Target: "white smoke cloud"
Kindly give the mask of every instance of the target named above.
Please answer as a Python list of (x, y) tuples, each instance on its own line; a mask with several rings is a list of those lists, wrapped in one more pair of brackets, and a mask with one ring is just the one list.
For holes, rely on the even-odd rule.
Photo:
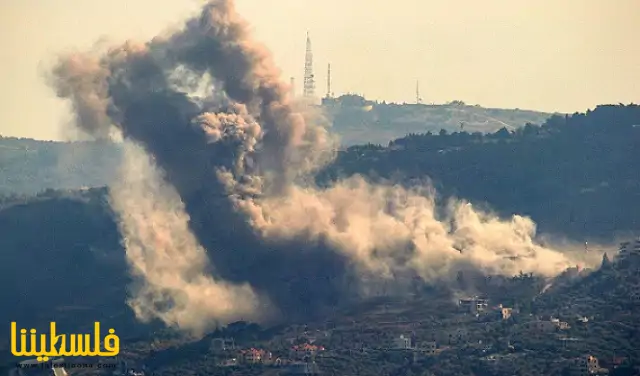
[[(310, 184), (312, 173), (335, 157), (335, 140), (320, 117), (309, 108), (292, 102), (267, 49), (252, 40), (245, 21), (235, 12), (232, 0), (221, 0), (208, 2), (200, 16), (188, 21), (183, 29), (143, 45), (129, 43), (100, 54), (64, 56), (54, 71), (56, 93), (74, 103), (79, 127), (98, 137), (108, 131), (111, 123), (147, 148), (171, 178), (165, 181), (143, 151), (129, 148), (121, 177), (111, 187), (113, 208), (118, 213), (132, 272), (145, 280), (130, 302), (140, 319), (160, 318), (166, 323), (192, 330), (205, 330), (216, 320), (226, 322), (238, 319), (259, 318), (265, 313), (250, 285), (234, 285), (209, 275), (207, 254), (191, 232), (182, 199), (200, 205), (203, 197), (220, 196), (219, 182), (244, 222), (260, 239), (249, 244), (303, 244), (311, 248), (322, 242), (324, 252), (345, 256), (364, 279), (391, 279), (410, 271), (426, 281), (450, 278), (463, 264), (491, 274), (514, 275), (521, 271), (551, 276), (576, 263), (572, 256), (537, 243), (535, 224), (529, 219), (518, 215), (506, 220), (476, 209), (466, 202), (451, 200), (444, 211), (439, 209), (431, 187), (403, 188), (399, 186), (369, 183), (359, 176), (341, 181), (326, 189)], [(272, 256), (293, 269), (303, 253), (284, 247)], [(255, 278), (255, 269), (233, 276), (256, 283), (265, 283), (265, 279)], [(264, 289), (276, 295), (281, 294), (281, 284)], [(197, 100), (177, 90), (200, 91)], [(211, 220), (201, 214), (197, 219), (207, 226)], [(264, 250), (251, 250), (244, 254), (261, 256)], [(224, 231), (250, 236), (245, 232), (232, 228)], [(236, 272), (237, 265), (224, 264)], [(208, 249), (213, 256), (220, 250)], [(213, 233), (224, 229), (208, 228)], [(214, 271), (221, 265), (209, 265)]]
[(127, 142), (124, 149), (124, 159), (119, 178), (110, 186), (110, 204), (119, 215), (119, 227), (123, 237), (128, 261), (134, 276), (143, 277), (129, 304), (139, 318), (145, 321), (158, 317), (166, 324), (199, 334), (217, 322), (228, 323), (238, 318), (255, 319), (259, 300), (249, 285), (233, 285), (216, 279), (206, 272), (209, 266), (205, 251), (198, 243), (188, 228), (188, 217), (179, 196), (171, 186), (167, 185), (147, 154), (137, 145)]
[(499, 275), (514, 275), (522, 272), (553, 276), (573, 265), (573, 261), (561, 252), (538, 245), (534, 240), (536, 233), (535, 224), (528, 218), (515, 215), (511, 220), (501, 220), (494, 215), (476, 210), (469, 203), (462, 201), (451, 201), (443, 216), (438, 215), (433, 190), (417, 187), (409, 190), (396, 185), (374, 185), (357, 176), (337, 183), (328, 189), (294, 186), (283, 196), (258, 199), (237, 200), (236, 205), (249, 216), (252, 225), (266, 238), (291, 239), (303, 236), (311, 241), (323, 239), (349, 257), (365, 271), (389, 277), (404, 270), (413, 270), (427, 282), (450, 273), (455, 266), (462, 263), (470, 264), (487, 273)]

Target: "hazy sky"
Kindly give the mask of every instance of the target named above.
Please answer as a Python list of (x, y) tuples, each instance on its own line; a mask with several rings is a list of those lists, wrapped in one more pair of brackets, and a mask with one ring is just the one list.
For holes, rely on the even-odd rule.
[[(310, 31), (313, 43), (318, 95), (325, 94), (327, 62), (332, 64), (334, 93), (358, 92), (372, 99), (414, 102), (416, 81), (420, 80), (421, 94), (425, 102), (440, 103), (456, 99), (489, 107), (523, 108), (565, 112), (583, 111), (602, 103), (640, 103), (640, 0), (453, 0), (237, 0), (238, 8), (253, 25), (257, 37), (272, 50), (286, 80), (295, 75), (301, 94), (306, 30)], [(116, 40), (148, 38), (180, 22), (198, 8), (199, 0), (0, 0), (0, 40), (2, 47), (0, 78), (0, 134), (59, 140), (61, 125), (70, 118), (67, 108), (44, 83), (41, 72), (58, 52), (74, 48), (86, 48), (104, 35)]]

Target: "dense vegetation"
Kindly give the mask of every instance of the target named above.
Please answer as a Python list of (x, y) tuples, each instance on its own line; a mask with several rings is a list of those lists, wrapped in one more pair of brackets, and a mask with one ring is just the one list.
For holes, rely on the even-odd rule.
[[(603, 259), (602, 267), (593, 272), (569, 270), (551, 282), (529, 274), (503, 278), (459, 274), (456, 286), (418, 286), (404, 297), (381, 297), (338, 309), (324, 320), (267, 329), (241, 322), (221, 329), (199, 341), (191, 342), (170, 331), (136, 323), (125, 302), (130, 281), (116, 224), (106, 201), (106, 189), (48, 191), (32, 197), (3, 197), (0, 201), (0, 275), (2, 306), (0, 317), (4, 322), (16, 321), (39, 328), (53, 319), (69, 330), (85, 331), (95, 319), (116, 326), (123, 339), (125, 357), (146, 363), (160, 375), (275, 375), (280, 371), (266, 366), (217, 367), (226, 355), (212, 354), (209, 347), (212, 337), (233, 337), (241, 348), (262, 347), (285, 359), (292, 343), (303, 343), (312, 332), (316, 343), (325, 346), (328, 351), (316, 359), (325, 375), (395, 376), (416, 375), (562, 375), (568, 373), (572, 359), (587, 354), (595, 355), (612, 375), (634, 375), (633, 367), (640, 365), (640, 298), (640, 256), (616, 260), (614, 253)], [(505, 215), (516, 212), (531, 215), (544, 231), (610, 239), (618, 232), (633, 232), (640, 229), (640, 107), (635, 105), (600, 106), (584, 114), (552, 117), (540, 126), (529, 124), (515, 131), (503, 129), (491, 134), (443, 131), (436, 134), (413, 134), (387, 144), (350, 147), (318, 177), (322, 184), (357, 172), (374, 179), (389, 178), (406, 183), (429, 176), (443, 195), (454, 195), (488, 204)], [(502, 320), (497, 311), (478, 316), (459, 311), (454, 298), (470, 284), (476, 292), (486, 295), (491, 303), (520, 308), (510, 320)], [(391, 340), (401, 334), (412, 334), (418, 342), (434, 340), (438, 345), (437, 355), (415, 357), (410, 353), (390, 350)], [(551, 315), (569, 323), (571, 328), (540, 335), (520, 331), (523, 324), (541, 318), (547, 320)], [(8, 325), (0, 333), (1, 354), (8, 354)], [(465, 340), (451, 340), (450, 334), (463, 328)], [(5, 173), (14, 164), (1, 159)], [(2, 139), (6, 143), (25, 141)], [(11, 362), (8, 355), (0, 362)]]
[[(465, 122), (465, 129), (489, 132), (501, 127), (506, 123), (518, 128), (528, 122), (539, 124), (547, 118), (548, 114), (531, 111), (499, 109), (488, 109), (477, 106), (466, 106), (460, 103), (440, 106), (377, 104), (356, 96), (345, 96), (324, 108), (333, 125), (332, 130), (341, 137), (344, 145), (371, 142), (384, 142), (414, 132), (424, 132), (442, 129), (455, 130), (460, 127), (460, 122)], [(0, 136), (0, 196), (14, 194), (34, 194), (47, 189), (75, 189), (83, 187), (98, 187), (106, 185), (112, 178), (120, 161), (121, 149), (117, 144), (98, 142), (51, 142)], [(361, 106), (367, 103), (372, 103), (371, 111), (362, 111)]]
[(0, 361), (6, 361), (8, 354), (9, 332), (9, 322), (17, 321), (19, 325), (45, 329), (50, 321), (57, 321), (61, 330), (90, 330), (93, 320), (100, 320), (106, 325), (116, 323), (124, 337), (136, 336), (138, 328), (132, 313), (125, 304), (127, 286), (130, 281), (126, 268), (125, 257), (120, 245), (120, 237), (111, 212), (106, 202), (105, 188), (78, 192), (47, 192), (27, 200), (5, 201), (0, 207), (0, 286), (0, 299), (3, 303), (0, 310)]
[[(226, 368), (218, 366), (219, 361), (234, 355), (211, 352), (211, 340), (217, 337), (234, 338), (238, 346), (269, 349), (276, 357), (289, 358), (291, 345), (310, 341), (328, 350), (314, 357), (325, 375), (395, 376), (416, 375), (470, 375), (487, 376), (510, 375), (571, 375), (573, 360), (587, 354), (596, 356), (611, 375), (635, 375), (634, 366), (640, 365), (640, 350), (635, 341), (640, 335), (640, 319), (634, 314), (640, 307), (640, 300), (628, 298), (640, 285), (640, 255), (628, 258), (603, 261), (603, 267), (595, 271), (570, 270), (552, 282), (556, 286), (539, 296), (540, 279), (528, 274), (486, 283), (485, 291), (493, 305), (509, 301), (501, 298), (498, 286), (520, 296), (513, 302), (520, 310), (504, 321), (499, 312), (492, 310), (478, 316), (460, 311), (446, 290), (427, 287), (403, 297), (379, 297), (341, 310), (321, 321), (265, 329), (253, 324), (239, 322), (220, 329), (195, 343), (186, 343), (167, 333), (158, 336), (165, 345), (151, 349), (149, 343), (142, 341), (131, 345), (130, 349), (160, 375), (180, 375), (186, 373), (197, 375), (277, 375), (278, 369), (262, 365), (249, 365)], [(438, 348), (435, 355), (395, 350), (392, 340), (401, 334), (410, 335), (414, 344), (435, 341)], [(567, 322), (568, 328), (543, 332), (523, 330), (526, 324), (540, 320), (549, 322), (551, 316)], [(464, 332), (463, 338), (451, 338), (450, 333)]]
[(400, 178), (406, 182), (427, 176), (431, 178), (442, 195), (452, 195), (478, 202), (485, 202), (503, 214), (521, 213), (530, 216), (539, 224), (542, 231), (567, 234), (576, 237), (612, 237), (617, 233), (631, 232), (640, 228), (640, 109), (638, 105), (599, 106), (588, 113), (568, 116), (553, 116), (540, 126), (529, 124), (515, 131), (509, 131), (504, 128), (492, 134), (441, 131), (437, 134), (416, 134), (392, 141), (388, 146), (372, 145), (354, 146), (341, 153), (337, 161), (320, 175), (323, 182), (358, 173), (383, 178)]
[(19, 195), (31, 195), (49, 189), (77, 189), (83, 187), (98, 187), (106, 185), (112, 178), (120, 161), (121, 150), (116, 144), (100, 142), (61, 142), (41, 141), (0, 136), (0, 196)]
[(467, 105), (459, 100), (443, 105), (381, 103), (367, 100), (359, 95), (344, 95), (337, 98), (327, 98), (323, 99), (325, 111), (333, 124), (333, 131), (340, 135), (343, 145), (348, 146), (367, 143), (385, 143), (389, 140), (405, 136), (410, 133), (422, 133), (444, 129), (450, 132), (460, 130), (461, 127), (470, 132), (492, 132), (504, 127), (515, 129), (527, 123), (541, 124), (552, 114), (518, 109), (500, 109), (486, 108), (476, 105)]

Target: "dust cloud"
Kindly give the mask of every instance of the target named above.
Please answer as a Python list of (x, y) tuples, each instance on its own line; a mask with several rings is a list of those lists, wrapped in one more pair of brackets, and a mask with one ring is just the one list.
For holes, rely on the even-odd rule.
[(203, 331), (217, 323), (226, 323), (243, 318), (258, 321), (272, 315), (288, 318), (315, 314), (323, 307), (334, 306), (367, 292), (372, 282), (400, 280), (404, 275), (417, 275), (426, 282), (451, 279), (460, 267), (472, 267), (486, 274), (513, 275), (523, 271), (551, 277), (576, 264), (572, 256), (536, 242), (536, 225), (527, 217), (515, 216), (507, 220), (477, 209), (461, 199), (440, 204), (430, 186), (402, 187), (395, 184), (374, 184), (357, 175), (323, 189), (313, 184), (313, 174), (334, 159), (337, 142), (319, 111), (294, 101), (267, 49), (255, 40), (231, 0), (207, 2), (198, 16), (186, 21), (183, 27), (144, 43), (127, 42), (121, 45), (61, 56), (49, 79), (58, 96), (71, 102), (79, 129), (100, 139), (117, 129), (127, 141), (139, 146), (127, 151), (122, 173), (111, 185), (112, 204), (118, 216), (132, 273), (141, 279), (130, 304), (140, 319), (158, 318), (187, 330)]

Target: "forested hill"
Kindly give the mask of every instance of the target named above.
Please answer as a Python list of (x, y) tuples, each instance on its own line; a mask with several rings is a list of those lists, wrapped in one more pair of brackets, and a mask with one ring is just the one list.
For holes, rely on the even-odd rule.
[[(445, 129), (452, 131), (462, 127), (470, 131), (492, 132), (506, 124), (510, 127), (520, 127), (529, 122), (540, 124), (551, 115), (546, 113), (514, 109), (490, 109), (456, 102), (446, 105), (403, 105), (372, 102), (356, 95), (346, 95), (326, 102), (321, 108), (333, 125), (331, 131), (340, 136), (343, 145), (364, 144), (368, 142), (378, 142), (386, 144), (391, 140), (415, 132)], [(0, 195), (20, 194), (29, 195), (48, 189), (76, 189), (84, 186), (99, 187), (108, 184), (119, 163), (121, 150), (116, 144), (100, 142), (61, 142), (41, 141), (0, 136)]]
[(640, 230), (640, 105), (601, 105), (593, 110), (568, 116), (553, 116), (540, 126), (529, 124), (512, 132), (504, 128), (492, 134), (462, 132), (412, 135), (395, 140), (385, 147), (377, 145), (355, 146), (340, 154), (337, 161), (319, 176), (321, 182), (356, 173), (389, 178), (401, 176), (405, 179), (431, 177), (440, 193), (462, 197), (477, 202), (485, 202), (503, 214), (522, 213), (530, 216), (538, 223), (541, 230), (569, 234), (573, 236), (610, 237), (617, 233)]
[(62, 142), (42, 141), (0, 136), (0, 196), (15, 195), (31, 195), (49, 189), (77, 189), (85, 186), (90, 187), (98, 187), (103, 186), (111, 180), (112, 176), (120, 162), (121, 150), (117, 144), (102, 142)]
[(516, 129), (528, 123), (541, 124), (553, 114), (519, 109), (509, 109), (487, 108), (476, 105), (468, 105), (461, 101), (455, 101), (442, 105), (381, 103), (369, 100), (357, 95), (344, 95), (337, 98), (323, 98), (323, 111), (328, 117), (333, 125), (332, 131), (340, 135), (342, 145), (347, 146), (368, 143), (377, 143), (386, 144), (391, 140), (412, 133), (421, 133), (443, 129), (451, 132), (463, 129), (467, 131), (493, 132), (503, 127), (510, 129)]
[[(327, 355), (317, 359), (326, 375), (394, 376), (399, 375), (566, 375), (577, 356), (592, 354), (615, 375), (634, 375), (640, 359), (637, 340), (640, 329), (637, 317), (640, 255), (621, 258), (610, 253), (596, 272), (569, 269), (553, 282), (545, 294), (539, 292), (548, 282), (536, 276), (521, 274), (512, 278), (478, 277), (477, 288), (494, 303), (518, 308), (511, 319), (503, 320), (498, 310), (479, 317), (462, 312), (447, 293), (435, 286), (424, 286), (409, 296), (377, 298), (343, 307), (329, 318), (329, 322), (308, 323), (312, 329), (321, 328), (327, 335), (313, 339), (328, 349)], [(578, 236), (611, 237), (615, 232), (640, 230), (640, 106), (601, 106), (584, 114), (553, 117), (541, 126), (529, 125), (513, 133), (505, 129), (491, 134), (467, 133), (410, 135), (384, 146), (372, 145), (353, 147), (340, 154), (338, 160), (318, 177), (324, 181), (359, 172), (369, 175), (405, 179), (431, 177), (441, 192), (487, 203), (504, 214), (516, 212), (531, 215), (545, 232), (558, 232)], [(0, 200), (0, 263), (0, 283), (11, 288), (0, 289), (1, 301), (10, 302), (0, 313), (5, 322), (18, 319), (43, 330), (53, 320), (74, 332), (87, 332), (95, 319), (122, 332), (122, 355), (149, 364), (157, 375), (197, 374), (274, 375), (274, 369), (257, 365), (229, 368), (216, 366), (226, 358), (211, 353), (209, 339), (223, 335), (236, 338), (239, 348), (264, 348), (285, 359), (291, 355), (289, 341), (301, 326), (285, 325), (256, 332), (253, 325), (233, 324), (194, 344), (184, 344), (157, 331), (157, 322), (148, 327), (137, 322), (125, 302), (130, 283), (122, 240), (107, 201), (107, 189), (95, 189), (72, 192), (47, 192), (25, 200)], [(400, 352), (386, 350), (398, 335), (411, 332), (421, 342), (436, 339), (439, 348), (436, 355), (408, 362)], [(569, 329), (538, 336), (521, 330), (538, 319), (552, 316), (571, 324)], [(0, 372), (6, 372), (15, 360), (10, 354), (8, 326), (0, 337)], [(462, 287), (475, 277), (458, 273), (457, 283)], [(451, 341), (452, 333), (466, 333), (464, 342)], [(612, 365), (617, 358), (623, 358), (624, 366)], [(98, 144), (89, 143), (84, 146), (90, 150)]]

